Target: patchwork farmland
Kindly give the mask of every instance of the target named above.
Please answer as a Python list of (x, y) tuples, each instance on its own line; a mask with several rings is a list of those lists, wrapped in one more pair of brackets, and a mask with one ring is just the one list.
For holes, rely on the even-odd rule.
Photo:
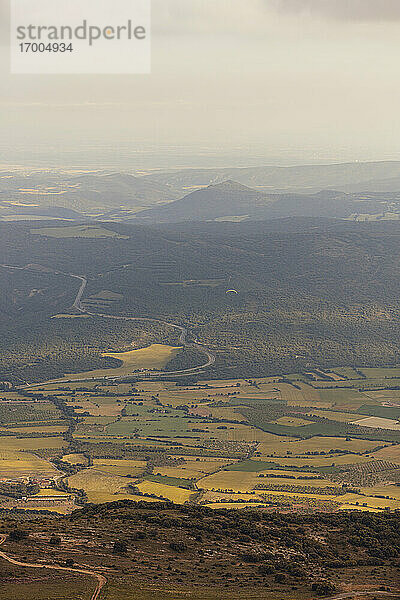
[[(215, 508), (235, 506), (243, 509), (258, 506), (267, 511), (298, 511), (306, 514), (321, 511), (359, 510), (377, 512), (400, 509), (400, 433), (395, 426), (400, 418), (400, 393), (393, 389), (394, 369), (358, 370), (358, 380), (352, 370), (333, 369), (329, 388), (326, 374), (295, 374), (283, 377), (248, 379), (212, 380), (189, 384), (164, 381), (139, 380), (122, 382), (99, 380), (80, 382), (51, 381), (33, 386), (9, 388), (0, 393), (0, 475), (4, 483), (9, 478), (30, 478), (68, 496), (68, 501), (47, 503), (50, 510), (71, 511), (77, 505), (127, 499), (195, 504)], [(11, 502), (29, 510), (35, 508), (35, 496)], [(6, 507), (11, 504), (2, 487), (1, 506)], [(46, 495), (42, 489), (42, 507), (46, 507)]]

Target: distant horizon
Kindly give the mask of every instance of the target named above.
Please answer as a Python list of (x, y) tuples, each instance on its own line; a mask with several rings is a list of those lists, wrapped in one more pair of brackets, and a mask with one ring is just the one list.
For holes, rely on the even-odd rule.
[(197, 166), (246, 166), (250, 164), (295, 164), (400, 159), (398, 108), (400, 81), (397, 76), (399, 47), (399, 8), (392, 0), (353, 0), (324, 2), (312, 0), (250, 0), (244, 5), (236, 0), (152, 0), (152, 71), (150, 75), (10, 75), (7, 42), (7, 10), (5, 0), (0, 0), (4, 41), (0, 48), (0, 127), (2, 132), (0, 162), (50, 166), (123, 166), (131, 162), (134, 168), (183, 168)]
[(42, 171), (50, 170), (93, 171), (106, 171), (127, 172), (140, 175), (142, 171), (149, 172), (191, 169), (209, 169), (274, 167), (281, 168), (332, 165), (379, 163), (400, 163), (400, 157), (367, 157), (361, 158), (317, 156), (301, 157), (286, 155), (279, 156), (256, 154), (243, 156), (237, 148), (230, 151), (220, 151), (214, 149), (183, 147), (172, 146), (163, 150), (154, 148), (141, 151), (127, 148), (119, 148), (120, 154), (116, 156), (114, 147), (93, 146), (89, 149), (71, 149), (59, 155), (50, 148), (38, 150), (31, 154), (22, 149), (16, 150), (12, 153), (3, 148), (0, 141), (0, 171), (11, 169), (21, 170), (28, 169)]

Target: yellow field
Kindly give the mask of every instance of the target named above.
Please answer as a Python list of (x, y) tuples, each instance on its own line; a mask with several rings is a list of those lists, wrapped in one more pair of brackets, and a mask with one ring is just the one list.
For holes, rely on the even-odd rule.
[[(232, 391), (239, 392), (234, 399), (247, 398), (275, 398), (280, 396), (279, 392), (274, 391), (274, 385), (270, 384), (261, 384), (259, 388), (255, 388), (242, 380), (228, 380), (226, 381), (208, 381), (203, 383), (210, 386), (206, 388), (197, 388), (181, 389), (172, 383), (153, 384), (158, 386), (157, 389), (148, 387), (152, 384), (146, 384), (146, 388), (144, 388), (160, 394), (160, 399), (170, 403), (174, 406), (185, 404), (194, 405), (202, 405), (202, 400), (207, 404), (211, 401), (217, 400), (223, 402), (227, 402), (232, 398), (228, 394), (232, 393)], [(241, 409), (219, 407), (210, 409), (211, 411), (228, 410), (233, 411)], [(237, 387), (236, 383), (240, 383), (240, 387)]]
[[(176, 384), (172, 382), (150, 381), (145, 380), (140, 382), (140, 389), (153, 395), (164, 391), (168, 391), (179, 390), (176, 386)], [(129, 384), (123, 384), (119, 383), (114, 389), (120, 391), (121, 386), (125, 386), (124, 387), (123, 393), (129, 392), (130, 386)]]
[[(254, 386), (243, 380), (226, 380), (214, 381), (210, 380), (206, 382), (209, 386), (206, 391), (212, 396), (218, 394), (218, 399), (224, 401), (223, 393), (228, 394), (234, 390), (240, 393), (235, 395), (235, 399), (246, 398), (280, 398), (294, 404), (301, 405), (304, 401), (307, 406), (310, 401), (314, 407), (316, 405), (322, 406), (319, 392), (310, 386), (298, 382), (300, 389), (298, 389), (289, 384), (280, 382), (281, 377), (273, 377), (269, 378), (256, 379), (257, 387)], [(229, 398), (226, 394), (226, 399), (228, 402)], [(240, 386), (236, 387), (239, 382)]]
[[(273, 454), (280, 456), (286, 456), (288, 450), (294, 455), (301, 455), (307, 452), (320, 451), (328, 452), (335, 449), (342, 450), (347, 450), (353, 452), (364, 452), (375, 448), (384, 443), (373, 441), (353, 439), (346, 441), (346, 438), (324, 437), (316, 436), (306, 440), (296, 440), (288, 442), (284, 441), (273, 444), (260, 443), (258, 449), (262, 455)], [(349, 455), (349, 463), (353, 461), (354, 456)], [(331, 457), (333, 461), (335, 457)]]
[[(317, 477), (318, 475), (317, 473), (313, 472), (303, 472), (286, 470), (286, 468), (284, 471), (271, 469), (272, 470), (266, 470), (262, 472), (265, 476), (272, 475), (276, 474), (281, 476), (283, 475), (296, 477), (294, 478), (298, 479), (302, 479), (305, 477)], [(292, 481), (296, 483), (295, 479), (290, 481)], [(317, 481), (323, 481), (321, 480), (323, 479), (319, 480)]]
[(174, 407), (178, 406), (187, 405), (193, 407), (204, 406), (207, 410), (208, 408), (207, 404), (213, 399), (208, 398), (209, 390), (199, 390), (194, 397), (194, 392), (191, 390), (177, 390), (173, 389), (167, 390), (164, 389), (160, 390), (154, 390), (153, 393), (158, 393), (160, 401), (164, 404), (170, 404)]
[(161, 369), (174, 357), (181, 348), (160, 344), (153, 344), (148, 347), (123, 353), (104, 353), (103, 356), (108, 357), (115, 358), (122, 361), (123, 365), (121, 375), (127, 374), (133, 370), (140, 368)]
[[(269, 485), (277, 484), (286, 485), (305, 486), (318, 488), (331, 487), (336, 485), (331, 481), (327, 479), (312, 479), (308, 480), (301, 477), (301, 473), (297, 473), (296, 479), (287, 478), (281, 477), (278, 478), (274, 477), (268, 477), (258, 478), (256, 483), (264, 484)], [(285, 475), (286, 471), (280, 471), (281, 475)]]
[(199, 489), (234, 490), (232, 491), (241, 492), (252, 491), (255, 485), (261, 481), (261, 479), (257, 477), (259, 473), (254, 472), (234, 471), (220, 471), (220, 472), (212, 474), (203, 478), (198, 481), (197, 485)]
[[(34, 387), (36, 392), (41, 392), (47, 395), (51, 394), (54, 392), (59, 392), (61, 387), (62, 388), (65, 386), (61, 384), (58, 384), (52, 380), (51, 381), (36, 384), (29, 387)], [(79, 387), (82, 387), (82, 382), (72, 382), (67, 385), (72, 391)], [(99, 384), (98, 382), (85, 382), (85, 388), (89, 388), (91, 389), (98, 388)]]
[[(241, 380), (233, 380), (225, 382), (203, 382), (208, 383), (209, 387), (205, 388), (196, 388), (182, 389), (171, 383), (154, 384), (146, 383), (145, 389), (154, 393), (159, 393), (162, 402), (169, 403), (175, 406), (186, 404), (190, 406), (204, 406), (207, 408), (209, 403), (215, 400), (222, 402), (228, 402), (232, 398), (229, 394), (235, 391), (235, 399), (240, 401), (240, 398), (279, 398), (281, 393), (273, 388), (280, 386), (273, 384), (261, 384), (258, 389)], [(221, 411), (222, 418), (226, 411), (230, 411), (229, 413), (233, 418), (237, 419), (236, 411), (240, 413), (240, 408), (226, 407), (217, 407), (209, 409), (212, 412), (217, 411)], [(240, 387), (235, 386), (239, 381)], [(239, 419), (243, 418), (240, 414)]]
[[(260, 474), (268, 475), (268, 471), (264, 471), (260, 473), (256, 472), (232, 471), (221, 471), (200, 479), (197, 484), (198, 488), (212, 490), (212, 489), (223, 490), (232, 490), (236, 492), (243, 492), (252, 491), (257, 484), (264, 484), (269, 485), (273, 484), (292, 485), (316, 487), (327, 487), (335, 485), (327, 479), (315, 480), (309, 480), (301, 479), (301, 473), (297, 473), (298, 479), (289, 479), (269, 477), (259, 477)], [(260, 490), (255, 493), (261, 493)], [(282, 471), (279, 472), (283, 475)]]
[(216, 509), (247, 509), (265, 507), (266, 509), (269, 505), (265, 503), (261, 502), (247, 503), (243, 503), (239, 502), (235, 503), (223, 502), (225, 503), (212, 503), (204, 505), (209, 508)]
[(310, 415), (314, 415), (319, 417), (331, 419), (335, 421), (342, 422), (350, 422), (360, 418), (360, 415), (356, 413), (337, 412), (333, 411), (311, 410), (309, 412)]
[(6, 431), (11, 432), (16, 434), (21, 433), (33, 433), (37, 434), (46, 433), (52, 433), (56, 434), (59, 433), (63, 433), (67, 430), (67, 426), (63, 425), (48, 426), (44, 425), (37, 425), (30, 427), (18, 427), (8, 428), (1, 427), (0, 431)]
[(154, 494), (161, 497), (167, 498), (172, 501), (181, 504), (189, 500), (193, 492), (187, 490), (172, 486), (166, 485), (159, 483), (148, 481), (144, 481), (137, 485), (138, 489), (143, 493)]
[(185, 465), (161, 467), (155, 467), (154, 473), (166, 476), (174, 477), (187, 478), (187, 479), (194, 478), (198, 479), (210, 473), (217, 471), (233, 461), (228, 460), (230, 459), (206, 459), (202, 458), (198, 461), (194, 460), (185, 460)]
[(332, 371), (324, 371), (324, 374), (329, 376), (333, 378), (336, 381), (345, 381), (345, 379), (342, 375), (338, 375), (338, 374)]
[[(362, 393), (355, 390), (334, 389), (321, 389), (319, 392), (322, 401), (330, 404), (329, 408), (332, 408), (335, 412), (350, 411), (354, 411), (364, 404), (368, 402), (367, 397)], [(324, 388), (325, 384), (329, 387), (329, 385), (333, 385), (333, 382), (327, 382), (319, 381), (317, 386)], [(323, 406), (320, 403), (313, 404), (315, 409)]]
[(0, 477), (15, 476), (19, 477), (33, 475), (54, 476), (59, 472), (52, 466), (52, 464), (45, 460), (27, 452), (20, 452), (8, 450), (0, 448)]
[(52, 383), (69, 381), (79, 379), (92, 378), (94, 379), (108, 377), (116, 377), (128, 375), (139, 369), (162, 369), (177, 353), (182, 348), (159, 344), (153, 344), (146, 348), (120, 353), (108, 352), (110, 353), (102, 353), (102, 357), (111, 357), (119, 360), (124, 364), (115, 368), (100, 369), (72, 374), (69, 374), (62, 378), (53, 381)]
[(105, 459), (93, 459), (94, 467), (100, 471), (108, 473), (113, 475), (124, 476), (130, 475), (134, 477), (141, 474), (146, 466), (146, 461), (138, 460), (133, 460), (125, 459), (121, 460)]
[(27, 399), (19, 394), (18, 392), (14, 391), (1, 391), (0, 393), (1, 399), (12, 400), (22, 400), (26, 401)]
[(400, 486), (394, 485), (378, 485), (371, 487), (365, 487), (360, 490), (363, 494), (374, 496), (375, 495), (379, 495), (388, 496), (399, 501), (400, 501)]
[(80, 464), (87, 464), (87, 458), (82, 454), (72, 453), (74, 454), (68, 454), (63, 456), (62, 459), (63, 461), (73, 465)]
[(400, 465), (400, 444), (396, 445), (390, 445), (374, 453), (373, 457), (378, 460), (385, 460), (393, 462)]
[(103, 472), (93, 467), (83, 470), (68, 478), (68, 482), (71, 487), (85, 490), (88, 496), (89, 502), (95, 502), (95, 497), (100, 493), (110, 495), (114, 501), (120, 499), (119, 494), (123, 494), (128, 495), (124, 489), (129, 483), (133, 483), (137, 480), (109, 474)]
[[(241, 388), (246, 387), (250, 387), (248, 383), (243, 379), (228, 379), (224, 380), (224, 379), (220, 380), (214, 379), (216, 380), (207, 380), (202, 383), (206, 384), (213, 388), (225, 388), (229, 387), (234, 386), (239, 382), (241, 386)], [(257, 383), (266, 381), (269, 378), (263, 378), (261, 379), (254, 379)]]
[(118, 398), (113, 399), (109, 399), (109, 403), (95, 404), (95, 399), (93, 402), (87, 399), (83, 400), (78, 398), (74, 403), (67, 403), (72, 406), (78, 406), (82, 407), (75, 412), (80, 413), (88, 412), (91, 416), (99, 416), (112, 417), (120, 415), (121, 409), (123, 406), (117, 404)]
[(377, 417), (366, 417), (353, 422), (353, 424), (369, 427), (387, 429), (400, 431), (400, 422), (395, 420)]
[(40, 511), (48, 511), (62, 515), (66, 515), (71, 513), (71, 512), (76, 509), (80, 507), (72, 505), (69, 504), (59, 505), (37, 506), (29, 508), (29, 503), (26, 507), (24, 504), (24, 510)]
[(251, 500), (255, 500), (259, 502), (264, 502), (264, 500), (259, 494), (255, 493), (226, 492), (221, 492), (207, 491), (202, 498), (202, 503), (215, 502), (220, 502), (224, 500), (241, 500), (245, 502)]
[(35, 450), (47, 448), (51, 448), (58, 449), (64, 447), (67, 443), (60, 437), (29, 438), (22, 438), (20, 439), (9, 436), (5, 437), (0, 437), (0, 451), (4, 449), (15, 450)]
[(400, 500), (393, 499), (377, 498), (369, 496), (364, 496), (356, 494), (346, 494), (340, 498), (340, 500), (344, 506), (350, 505), (354, 506), (357, 502), (361, 506), (371, 507), (377, 509), (381, 508), (400, 509)]
[(378, 400), (387, 400), (394, 401), (400, 403), (400, 390), (392, 390), (386, 389), (388, 390), (382, 389), (384, 390), (370, 391), (363, 394), (371, 399)]
[(281, 496), (285, 496), (291, 498), (306, 498), (324, 501), (324, 500), (328, 500), (341, 501), (341, 496), (332, 495), (324, 494), (320, 494), (293, 492), (269, 491), (263, 491), (265, 492), (260, 491), (260, 493), (268, 494), (270, 496), (274, 496), (278, 497)]
[(115, 466), (120, 467), (118, 466), (125, 467), (142, 467), (146, 466), (146, 461), (142, 460), (128, 459), (109, 459), (101, 458), (99, 459), (94, 459), (94, 466), (99, 467), (111, 467)]
[[(325, 457), (314, 456), (294, 457), (286, 457), (274, 456), (272, 461), (282, 466), (289, 467), (291, 466), (310, 467), (329, 466), (333, 464), (337, 465), (352, 464), (357, 464), (371, 462), (371, 457), (348, 454), (349, 455), (333, 455)], [(255, 460), (268, 460), (268, 458), (264, 456), (265, 457), (254, 457)]]
[(287, 400), (290, 405), (306, 406), (310, 404), (312, 406), (322, 406), (321, 402), (326, 403), (321, 398), (319, 392), (312, 387), (302, 382), (296, 382), (300, 389), (295, 388), (289, 384), (283, 383), (276, 385), (281, 391), (281, 396), (283, 400)]
[(334, 405), (334, 409), (339, 412), (342, 411), (355, 411), (364, 405), (371, 402), (366, 395), (359, 399), (356, 398), (339, 401)]
[[(257, 387), (242, 380), (217, 381), (182, 387), (172, 382), (141, 381), (135, 384), (140, 393), (133, 399), (144, 403), (141, 407), (131, 404), (132, 385), (126, 384), (114, 385), (110, 382), (68, 383), (67, 388), (88, 387), (94, 392), (76, 391), (74, 397), (60, 389), (60, 398), (90, 415), (81, 418), (73, 438), (84, 440), (157, 446), (167, 451), (172, 441), (193, 449), (195, 456), (170, 455), (174, 458), (183, 458), (183, 464), (174, 466), (155, 466), (153, 473), (164, 476), (198, 480), (198, 488), (205, 491), (201, 504), (238, 508), (265, 505), (267, 496), (279, 503), (305, 504), (316, 509), (341, 505), (342, 509), (377, 511), (400, 506), (400, 489), (393, 485), (365, 488), (358, 494), (339, 496), (318, 494), (318, 488), (337, 487), (329, 478), (306, 479), (314, 475), (308, 469), (322, 466), (360, 464), (384, 459), (400, 464), (400, 445), (389, 445), (373, 454), (375, 447), (384, 446), (386, 442), (318, 436), (304, 440), (267, 433), (253, 426), (228, 421), (243, 419), (240, 406), (208, 406), (216, 401), (223, 403), (233, 399), (281, 398), (293, 405), (307, 406), (309, 414), (346, 422), (377, 418), (344, 412), (340, 407), (351, 407), (380, 400), (354, 390), (344, 389), (318, 389), (297, 380), (300, 390), (275, 378), (257, 379)], [(128, 484), (132, 483), (144, 492), (182, 504), (194, 496), (194, 491), (142, 479), (146, 463), (142, 460), (95, 459), (94, 464), (69, 478), (70, 487), (85, 489), (90, 502), (107, 502), (120, 499), (153, 500), (129, 493)], [(275, 462), (288, 471), (270, 468), (259, 472), (223, 470), (236, 459), (199, 457), (199, 447), (207, 440), (217, 440), (210, 445), (218, 449), (218, 442), (248, 442), (255, 450), (252, 460)], [(105, 370), (113, 374), (132, 372), (136, 368), (161, 368), (180, 349), (159, 344), (123, 353), (106, 353), (110, 357), (122, 359), (122, 367)], [(163, 405), (203, 408), (205, 416), (209, 412), (222, 421), (215, 423), (198, 420), (195, 413), (182, 420), (183, 413), (151, 413), (155, 407), (154, 394)], [(62, 443), (61, 437), (20, 439), (6, 436), (0, 444), (20, 448), (58, 447), (54, 443)], [(309, 423), (301, 413), (276, 419), (277, 424), (301, 428)], [(309, 493), (262, 490), (253, 490), (257, 484), (310, 488)], [(64, 384), (60, 381), (58, 385), (54, 383), (40, 386), (49, 394)], [(72, 464), (82, 463), (82, 456), (74, 454), (63, 457)], [(141, 426), (141, 438), (131, 438), (137, 425)], [(130, 415), (120, 418), (122, 409), (129, 406)], [(307, 473), (291, 470), (290, 466), (307, 468)], [(150, 438), (166, 434), (165, 443)], [(103, 391), (127, 396), (100, 396)], [(38, 423), (42, 431), (57, 431)], [(225, 453), (229, 448), (229, 444), (220, 444)], [(341, 454), (328, 454), (332, 450), (339, 450)], [(326, 406), (332, 407), (330, 411), (320, 410)], [(246, 503), (248, 499), (254, 499), (256, 504)], [(377, 494), (389, 498), (374, 498)], [(21, 431), (29, 429), (20, 424)], [(82, 378), (82, 373), (73, 377)]]
[[(115, 421), (114, 415), (109, 415), (111, 416), (85, 416), (84, 419), (84, 423), (86, 424), (90, 424), (106, 426), (106, 425), (110, 424)], [(125, 403), (119, 406), (120, 411), (125, 405)], [(106, 407), (112, 406), (109, 404), (105, 404), (107, 405), (101, 405)]]

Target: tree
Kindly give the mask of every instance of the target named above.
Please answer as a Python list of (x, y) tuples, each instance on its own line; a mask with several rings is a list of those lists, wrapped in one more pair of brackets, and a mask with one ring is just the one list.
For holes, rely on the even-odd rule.
[(61, 538), (58, 536), (53, 534), (50, 539), (49, 542), (51, 545), (57, 546), (61, 544)]
[(182, 552), (186, 551), (187, 547), (185, 543), (183, 542), (179, 542), (171, 542), (170, 544), (170, 548), (175, 551), (178, 552)]
[(312, 584), (312, 589), (317, 595), (324, 596), (328, 596), (334, 593), (335, 593), (336, 589), (335, 585), (328, 581), (319, 581)]
[(115, 542), (113, 548), (113, 553), (118, 554), (123, 554), (127, 552), (127, 545), (124, 541), (120, 540), (116, 541)]
[(29, 536), (28, 532), (22, 530), (16, 529), (10, 532), (9, 536), (9, 540), (12, 541), (19, 542), (23, 540), (28, 538)]

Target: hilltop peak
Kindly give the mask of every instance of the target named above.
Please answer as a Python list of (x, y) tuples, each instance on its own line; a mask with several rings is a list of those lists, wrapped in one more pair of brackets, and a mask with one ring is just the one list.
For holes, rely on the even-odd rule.
[(255, 190), (238, 182), (231, 179), (209, 185), (207, 189), (215, 189), (227, 191), (248, 192), (254, 192)]

